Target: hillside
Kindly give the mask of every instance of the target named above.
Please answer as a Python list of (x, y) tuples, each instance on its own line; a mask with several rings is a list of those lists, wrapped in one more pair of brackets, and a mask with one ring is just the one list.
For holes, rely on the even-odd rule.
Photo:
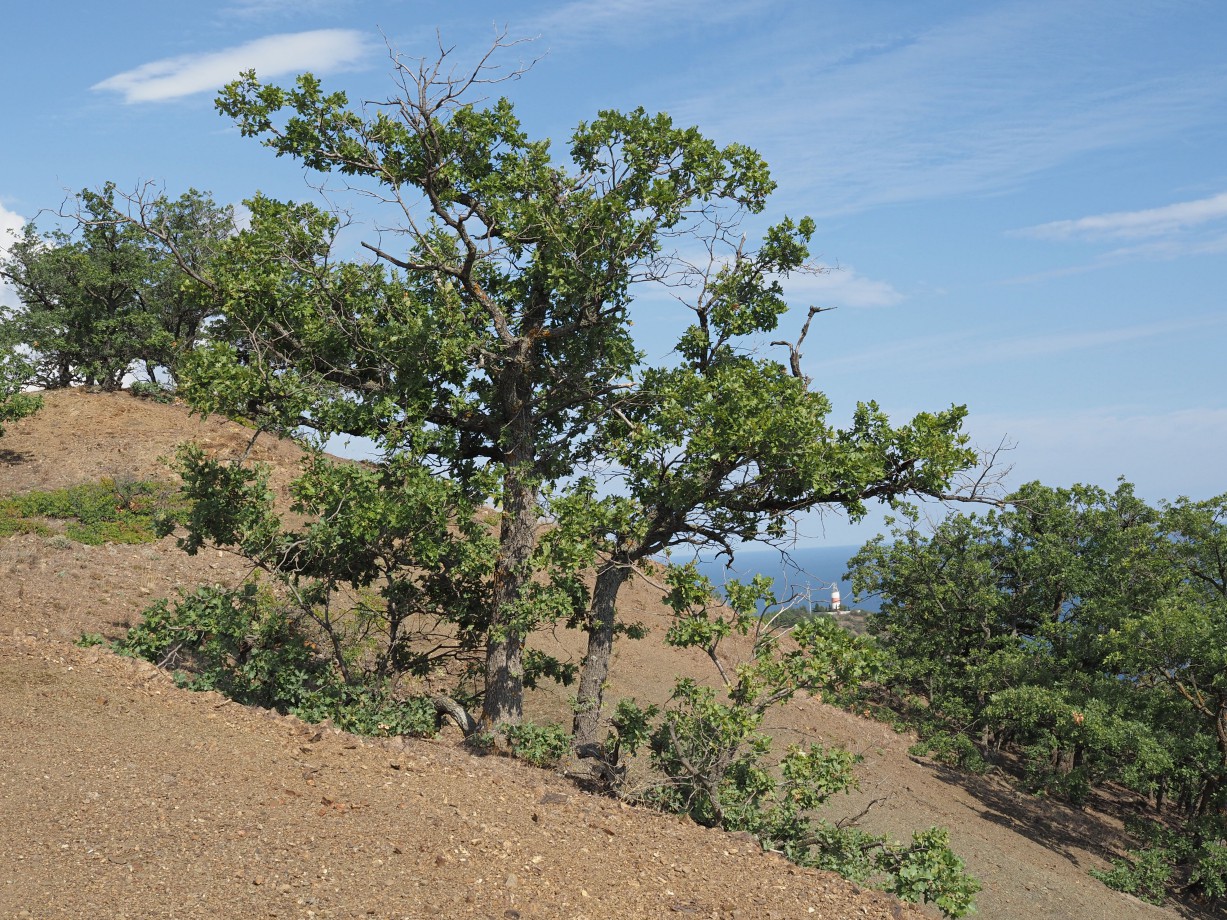
[[(6, 734), (0, 779), (0, 916), (563, 917), (907, 917), (921, 914), (823, 873), (798, 869), (739, 839), (579, 793), (562, 777), (495, 758), (473, 757), (446, 741), (368, 742), (230, 704), (216, 695), (181, 692), (153, 667), (70, 644), (84, 632), (117, 638), (151, 600), (195, 584), (237, 581), (244, 573), (237, 558), (212, 552), (188, 558), (169, 540), (142, 546), (91, 546), (29, 533), (0, 539), (0, 567), (7, 588), (0, 612), (0, 720)], [(909, 738), (811, 699), (797, 702), (771, 726), (782, 740), (819, 739), (843, 743), (864, 755), (860, 791), (837, 805), (848, 816), (878, 799), (863, 823), (901, 837), (934, 823), (951, 828), (954, 846), (981, 880), (980, 915), (991, 918), (1154, 918), (1178, 916), (1108, 890), (1085, 873), (1115, 852), (1121, 822), (1106, 810), (1078, 809), (1022, 795), (999, 779), (965, 777), (908, 757)], [(158, 460), (187, 438), (223, 452), (242, 452), (251, 433), (229, 422), (191, 418), (183, 408), (114, 395), (58, 392), (38, 415), (13, 425), (0, 443), (0, 494), (66, 486), (107, 476), (121, 480), (169, 476)], [(609, 694), (663, 702), (677, 674), (710, 678), (707, 660), (660, 645), (665, 620), (658, 588), (640, 581), (629, 588), (622, 612), (652, 629), (648, 639), (620, 644)], [(298, 453), (290, 443), (260, 441), (252, 455), (275, 466), (274, 484), (283, 490)], [(566, 715), (566, 693), (539, 692), (528, 700), (529, 715), (541, 719)], [(562, 634), (537, 640), (557, 651), (578, 657), (579, 636)]]

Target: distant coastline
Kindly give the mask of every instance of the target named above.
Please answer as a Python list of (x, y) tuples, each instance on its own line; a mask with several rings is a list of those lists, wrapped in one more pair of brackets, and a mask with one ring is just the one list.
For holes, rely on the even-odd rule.
[(777, 550), (756, 549), (737, 552), (732, 568), (726, 567), (724, 559), (700, 558), (699, 568), (718, 588), (731, 579), (745, 581), (761, 573), (773, 579), (777, 597), (783, 599), (795, 596), (808, 597), (808, 603), (826, 604), (830, 602), (832, 583), (838, 585), (844, 609), (857, 608), (873, 612), (880, 611), (880, 599), (876, 597), (854, 598), (851, 582), (842, 579), (849, 559), (859, 550), (860, 546), (824, 546), (790, 549), (784, 559)]

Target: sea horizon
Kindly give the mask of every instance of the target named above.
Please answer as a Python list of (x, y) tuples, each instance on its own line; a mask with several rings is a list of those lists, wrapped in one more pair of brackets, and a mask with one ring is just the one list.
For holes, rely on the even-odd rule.
[(737, 551), (731, 567), (723, 558), (703, 557), (698, 558), (698, 569), (719, 589), (729, 580), (747, 581), (758, 573), (772, 578), (777, 599), (781, 604), (789, 601), (813, 604), (831, 604), (833, 587), (838, 587), (842, 609), (859, 609), (875, 612), (880, 610), (880, 598), (876, 596), (854, 597), (851, 582), (844, 579), (849, 559), (861, 549), (859, 545), (798, 547), (782, 551), (769, 548)]

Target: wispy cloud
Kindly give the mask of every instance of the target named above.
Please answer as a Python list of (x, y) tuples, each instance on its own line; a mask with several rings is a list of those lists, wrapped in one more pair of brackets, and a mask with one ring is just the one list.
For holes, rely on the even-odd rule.
[(888, 282), (872, 279), (859, 274), (849, 266), (823, 266), (822, 273), (792, 276), (786, 284), (787, 293), (792, 300), (807, 301), (816, 306), (881, 307), (896, 305), (904, 300), (904, 295)]
[(539, 34), (546, 46), (573, 44), (596, 40), (603, 42), (626, 39), (642, 42), (646, 36), (659, 35), (670, 27), (691, 25), (698, 18), (708, 24), (755, 14), (756, 9), (765, 5), (765, 0), (753, 0), (736, 4), (714, 5), (706, 0), (606, 0), (596, 3), (586, 0), (573, 0), (563, 6), (529, 20), (525, 25), (530, 34)]
[[(1221, 102), (1227, 90), (1227, 67), (1202, 47), (1178, 59), (1132, 55), (1163, 14), (1157, 7), (1142, 7), (1120, 14), (1105, 33), (1105, 10), (1058, 3), (974, 4), (970, 13), (934, 19), (926, 6), (900, 12), (855, 34), (840, 34), (838, 24), (782, 15), (770, 36), (759, 36), (742, 58), (722, 61), (722, 68), (738, 81), (700, 90), (670, 109), (675, 116), (731, 138), (750, 138), (767, 151), (783, 186), (819, 194), (826, 215), (851, 213), (886, 204), (1009, 190), (1035, 174), (1092, 152), (1154, 141), (1221, 118)], [(781, 47), (779, 68), (756, 68), (753, 58), (772, 54), (771, 44)], [(810, 55), (798, 53), (806, 42), (815, 49)]]
[(988, 440), (1006, 435), (1019, 446), (1008, 459), (1015, 467), (1012, 485), (1036, 479), (1056, 486), (1084, 482), (1112, 488), (1118, 475), (1136, 484), (1148, 501), (1177, 498), (1176, 488), (1195, 499), (1205, 499), (1224, 492), (1220, 466), (1212, 460), (1227, 452), (1227, 408), (1208, 406), (1186, 407), (1163, 412), (1152, 412), (1129, 407), (1115, 406), (1076, 411), (1021, 415), (972, 413), (967, 427)]
[(1227, 221), (1227, 192), (1211, 197), (1144, 210), (1115, 212), (1076, 219), (1050, 222), (1014, 231), (1014, 235), (1052, 241), (1094, 244), (1104, 242), (1138, 241), (1101, 250), (1091, 261), (1007, 279), (1006, 284), (1025, 284), (1050, 280), (1145, 261), (1170, 261), (1182, 258), (1227, 253), (1227, 234), (1223, 226)]
[(327, 29), (272, 35), (227, 49), (162, 59), (110, 77), (92, 86), (92, 90), (119, 92), (127, 104), (175, 99), (200, 92), (215, 91), (247, 69), (255, 69), (262, 77), (274, 77), (306, 70), (333, 72), (359, 67), (371, 53), (372, 47), (363, 32), (343, 29)]
[(1115, 212), (1069, 220), (1053, 221), (1017, 231), (1025, 235), (1043, 239), (1065, 240), (1075, 238), (1136, 238), (1168, 235), (1210, 222), (1227, 218), (1227, 191), (1210, 197), (1142, 210)]
[(1217, 254), (1227, 251), (1227, 235), (1220, 234), (1196, 239), (1161, 240), (1112, 250), (1105, 256), (1105, 261), (1111, 264), (1142, 259), (1151, 260), (1169, 260), (1185, 256)]
[(1028, 360), (1152, 339), (1227, 325), (1227, 315), (1139, 324), (1115, 328), (1068, 330), (1055, 333), (981, 342), (976, 345), (973, 353), (963, 357), (964, 363), (999, 363), (1005, 360)]
[(1037, 335), (994, 337), (966, 331), (917, 338), (843, 356), (823, 363), (826, 368), (840, 370), (861, 367), (874, 363), (899, 363), (914, 369), (926, 369), (1005, 365), (1012, 361), (1034, 362), (1039, 359), (1208, 330), (1227, 327), (1227, 315), (1214, 315), (1109, 328), (1064, 330)]

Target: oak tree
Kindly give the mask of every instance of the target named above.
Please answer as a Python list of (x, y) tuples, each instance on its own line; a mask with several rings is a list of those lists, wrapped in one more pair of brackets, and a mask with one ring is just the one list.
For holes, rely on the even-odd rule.
[[(863, 406), (848, 432), (827, 426), (828, 401), (801, 376), (797, 351), (786, 364), (753, 356), (754, 339), (772, 331), (786, 308), (780, 278), (805, 268), (813, 222), (782, 219), (753, 251), (737, 242), (742, 218), (762, 211), (774, 186), (762, 158), (744, 145), (719, 146), (693, 128), (679, 128), (665, 115), (607, 111), (575, 129), (564, 158), (524, 133), (507, 99), (485, 104), (468, 98), (501, 78), (491, 59), (499, 43), (472, 70), (450, 71), (449, 55), (412, 65), (394, 56), (396, 92), (381, 102), (358, 107), (305, 74), (289, 89), (261, 83), (251, 72), (225, 89), (217, 104), (247, 134), (314, 170), (335, 173), (394, 212), (395, 227), (364, 243), (374, 262), (338, 262), (331, 251), (338, 224), (313, 207), (254, 199), (252, 228), (235, 239), (204, 282), (226, 306), (214, 344), (194, 357), (184, 393), (198, 408), (229, 411), (281, 430), (368, 436), (384, 463), (419, 463), (454, 484), (470, 508), (486, 502), (499, 510), (487, 597), (465, 607), (484, 606), (485, 667), (481, 724), (488, 729), (520, 721), (528, 634), (545, 621), (588, 619), (602, 636), (626, 567), (681, 541), (731, 542), (781, 532), (790, 513), (830, 501), (856, 511), (865, 499), (941, 489), (968, 461), (957, 408), (894, 430), (874, 405)], [(685, 294), (697, 320), (682, 336), (679, 365), (647, 369), (632, 337), (630, 309), (637, 294), (651, 282)], [(578, 571), (605, 548), (592, 616)], [(619, 495), (600, 498), (583, 474), (597, 470), (623, 480)], [(690, 266), (681, 251), (708, 252), (707, 269)]]

